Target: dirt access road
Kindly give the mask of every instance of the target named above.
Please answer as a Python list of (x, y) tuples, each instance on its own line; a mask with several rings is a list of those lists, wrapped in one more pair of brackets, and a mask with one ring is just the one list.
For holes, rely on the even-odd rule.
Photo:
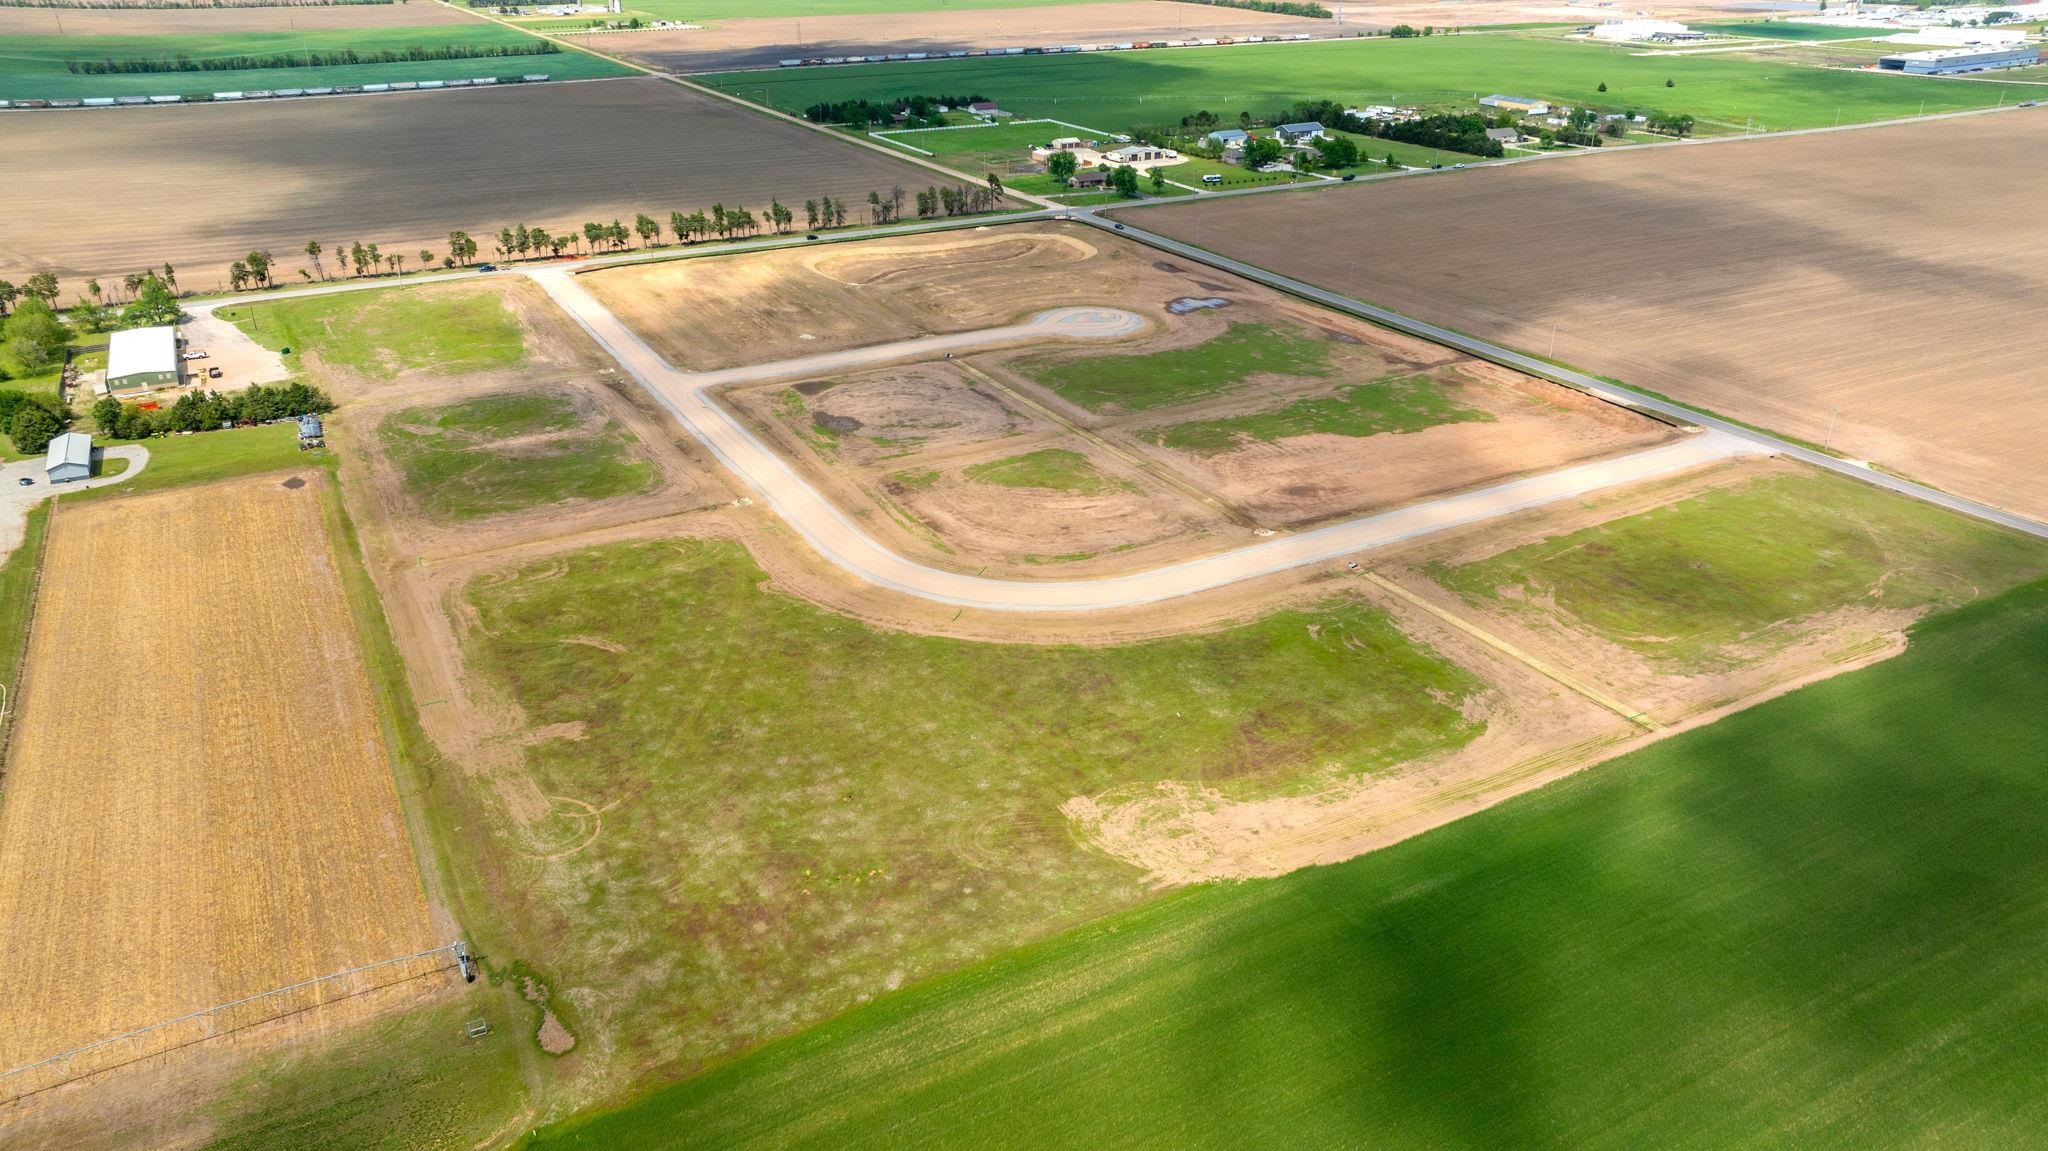
[(1133, 333), (1137, 317), (1110, 309), (1063, 309), (1041, 314), (1026, 324), (925, 338), (717, 372), (689, 373), (676, 370), (562, 268), (528, 272), (632, 377), (646, 387), (731, 470), (756, 491), (829, 562), (874, 584), (927, 600), (998, 611), (1094, 611), (1145, 605), (1641, 480), (1758, 450), (1754, 445), (1721, 433), (1705, 433), (1644, 452), (1555, 471), (1141, 573), (1094, 580), (1029, 582), (995, 580), (929, 568), (888, 550), (797, 474), (785, 460), (711, 398), (710, 389), (778, 378), (796, 378), (1039, 338), (1103, 339)]

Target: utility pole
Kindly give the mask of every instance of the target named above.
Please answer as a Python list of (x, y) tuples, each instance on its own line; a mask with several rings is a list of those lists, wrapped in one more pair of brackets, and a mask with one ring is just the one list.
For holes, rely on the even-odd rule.
[(1831, 412), (1830, 423), (1826, 434), (1823, 441), (1822, 448), (1824, 452), (1827, 450), (1832, 438), (1832, 434), (1835, 429), (1836, 423), (1836, 419), (1839, 414), (1839, 406), (1835, 406)]

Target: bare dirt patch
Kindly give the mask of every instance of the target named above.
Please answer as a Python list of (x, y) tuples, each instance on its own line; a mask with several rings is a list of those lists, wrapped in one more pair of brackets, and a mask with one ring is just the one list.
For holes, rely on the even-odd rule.
[(451, 6), (426, 0), (403, 0), (399, 3), (274, 7), (261, 7), (250, 4), (200, 8), (156, 9), (137, 7), (71, 8), (34, 8), (0, 7), (0, 35), (192, 35), (263, 31), (310, 31), (340, 29), (408, 27), (478, 22), (477, 18)]
[(591, 37), (594, 48), (675, 70), (702, 72), (771, 65), (782, 59), (1063, 44), (1304, 33), (1324, 37), (1340, 30), (1330, 21), (1200, 5), (1139, 2), (982, 10), (936, 10), (902, 13), (734, 19), (696, 30), (623, 33)]
[[(9, 200), (22, 209), (0, 218), (0, 275), (19, 283), (35, 270), (54, 270), (74, 288), (88, 276), (109, 277), (171, 261), (187, 290), (226, 290), (227, 265), (256, 247), (276, 253), (280, 282), (296, 281), (308, 238), (337, 248), (355, 240), (379, 242), (385, 252), (445, 251), (450, 230), (467, 230), (485, 243), (505, 225), (522, 222), (558, 232), (580, 230), (582, 222), (709, 208), (714, 201), (760, 209), (773, 195), (797, 204), (820, 193), (862, 203), (869, 191), (929, 183), (923, 170), (650, 77), (352, 98), (173, 106), (101, 114), (9, 116), (8, 139), (18, 152), (41, 160), (9, 175)], [(124, 195), (150, 212), (111, 214), (77, 190), (104, 179), (104, 157), (123, 157)], [(679, 163), (678, 155), (717, 155), (717, 164)], [(546, 161), (536, 160), (535, 141), (546, 141)]]
[[(7, 1028), (0, 1030), (0, 1069), (13, 1068), (87, 1043), (260, 992), (441, 944), (432, 927), (323, 520), (321, 477), (289, 489), (274, 475), (59, 509), (52, 523), (49, 551), (0, 816), (0, 922), (35, 926), (0, 938), (0, 983), (11, 989)], [(241, 1024), (259, 1023), (277, 1003), (253, 1006)], [(165, 1032), (165, 1044), (198, 1037)]]
[[(1833, 448), (1989, 503), (2048, 516), (2048, 471), (2037, 464), (2048, 433), (2048, 395), (2039, 386), (2039, 348), (2048, 338), (2048, 319), (2034, 303), (2048, 294), (2048, 268), (2012, 256), (2026, 244), (2033, 225), (2008, 212), (2048, 178), (2048, 119), (2027, 111), (1840, 133), (1606, 154), (1329, 191), (1309, 199), (1256, 197), (1139, 211), (1133, 220), (1187, 239), (1199, 233), (1222, 252), (1525, 350), (1546, 351), (1582, 368)], [(1458, 223), (1501, 203), (1514, 203), (1518, 225), (1508, 246)]]

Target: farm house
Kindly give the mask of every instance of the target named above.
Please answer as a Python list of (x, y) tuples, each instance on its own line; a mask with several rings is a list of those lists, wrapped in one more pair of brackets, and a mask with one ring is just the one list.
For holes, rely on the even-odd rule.
[(180, 378), (174, 326), (161, 326), (116, 332), (110, 337), (106, 379), (108, 390), (114, 392), (144, 390), (175, 386)]

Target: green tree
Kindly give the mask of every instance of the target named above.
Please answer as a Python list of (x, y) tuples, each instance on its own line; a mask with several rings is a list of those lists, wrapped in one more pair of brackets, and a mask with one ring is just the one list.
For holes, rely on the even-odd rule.
[(1138, 181), (1136, 169), (1127, 166), (1118, 166), (1109, 170), (1107, 174), (1109, 186), (1120, 195), (1126, 198), (1132, 198), (1138, 195)]
[(0, 316), (5, 316), (12, 308), (15, 302), (21, 295), (21, 289), (10, 281), (0, 280)]
[(1285, 151), (1277, 141), (1268, 137), (1252, 139), (1245, 145), (1242, 166), (1255, 171), (1266, 165), (1280, 161)]
[(54, 416), (40, 406), (29, 405), (21, 408), (15, 413), (9, 429), (9, 434), (17, 451), (31, 455), (43, 452), (51, 441), (62, 431), (62, 426)]
[(1154, 194), (1164, 194), (1167, 187), (1167, 180), (1162, 168), (1154, 167), (1150, 172), (1150, 178), (1151, 188)]
[(1597, 91), (1601, 93), (1604, 93), (1608, 91), (1608, 87), (1604, 81), (1598, 84)]
[(430, 267), (434, 262), (434, 256), (431, 250), (423, 248), (418, 251), (418, 259), (423, 269)]
[(986, 179), (987, 187), (993, 203), (999, 202), (1004, 192), (1004, 186), (998, 173), (988, 172)]
[(323, 250), (322, 244), (316, 240), (308, 240), (304, 248), (305, 253), (316, 269), (320, 271), (322, 280), (326, 278), (324, 270), (319, 261)]
[(123, 320), (130, 326), (142, 327), (170, 325), (176, 322), (180, 309), (175, 297), (163, 279), (153, 274), (146, 275), (134, 301), (125, 309)]
[(477, 243), (468, 233), (461, 231), (454, 231), (449, 234), (450, 255), (456, 264), (466, 265), (475, 259), (478, 249)]
[(53, 272), (44, 271), (31, 275), (26, 282), (24, 289), (25, 294), (39, 298), (47, 302), (54, 302), (59, 292), (59, 281)]
[(1333, 136), (1315, 141), (1319, 164), (1326, 168), (1342, 168), (1354, 166), (1359, 162), (1359, 149), (1355, 141), (1346, 136)]
[(1074, 176), (1077, 166), (1076, 158), (1071, 151), (1060, 150), (1052, 153), (1047, 160), (1048, 174), (1063, 185)]
[(1395, 26), (1389, 30), (1388, 35), (1393, 38), (1412, 38), (1418, 35), (1417, 29), (1404, 23)]
[(807, 231), (814, 231), (818, 228), (819, 214), (819, 206), (816, 199), (806, 201), (805, 207), (807, 224)]
[(1385, 158), (1386, 165), (1390, 168), (1398, 168), (1399, 164), (1394, 154), (1390, 151)]
[(109, 395), (96, 401), (89, 410), (95, 426), (102, 434), (112, 435), (117, 427), (121, 411), (121, 402)]
[(1671, 88), (1675, 88), (1675, 80), (1668, 78), (1664, 83), (1664, 85), (1667, 89)]
[(245, 257), (244, 262), (252, 278), (266, 287), (273, 285), (271, 276), (273, 259), (269, 251), (252, 251)]
[(645, 213), (640, 213), (636, 217), (634, 228), (644, 246), (651, 246), (659, 238), (661, 231), (661, 224), (653, 217)]

